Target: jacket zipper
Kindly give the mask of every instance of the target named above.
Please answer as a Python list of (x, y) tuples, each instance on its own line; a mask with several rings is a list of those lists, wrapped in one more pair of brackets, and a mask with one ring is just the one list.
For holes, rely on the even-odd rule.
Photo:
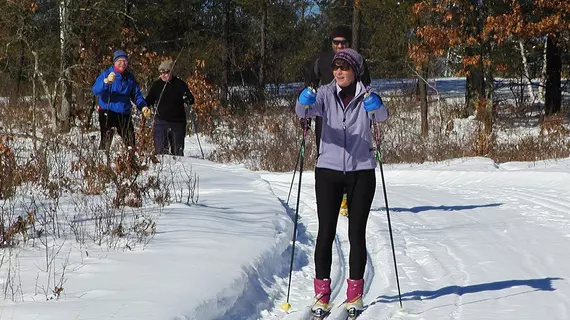
[[(346, 160), (347, 146), (347, 142), (346, 123), (346, 114), (347, 113), (343, 112), (343, 123), (344, 139), (344, 143), (343, 162), (343, 175), (346, 174)], [(344, 111), (346, 111), (345, 109)]]
[(358, 104), (358, 99), (365, 93), (362, 93), (354, 97), (352, 101), (344, 108), (342, 107), (344, 106), (337, 93), (335, 91), (335, 99), (337, 103), (337, 108), (340, 107), (340, 108), (343, 113), (342, 128), (343, 128), (344, 136), (344, 142), (343, 163), (343, 175), (346, 174), (346, 163), (347, 143), (346, 120), (346, 113), (348, 110), (351, 104), (356, 101), (357, 101)]

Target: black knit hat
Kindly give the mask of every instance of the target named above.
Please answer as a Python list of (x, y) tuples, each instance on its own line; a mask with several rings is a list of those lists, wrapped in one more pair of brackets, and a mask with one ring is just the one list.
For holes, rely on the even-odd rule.
[(340, 37), (344, 38), (349, 42), (353, 41), (352, 40), (352, 32), (350, 28), (346, 26), (342, 25), (341, 25), (332, 29), (330, 36), (331, 41), (332, 40), (336, 37)]

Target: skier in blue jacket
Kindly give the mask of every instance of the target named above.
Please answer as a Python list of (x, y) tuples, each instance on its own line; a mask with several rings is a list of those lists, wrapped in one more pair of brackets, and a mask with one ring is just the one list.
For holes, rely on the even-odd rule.
[[(296, 111), (299, 117), (322, 117), (322, 130), (318, 157), (315, 172), (315, 182), (318, 222), (318, 232), (314, 256), (316, 272), (314, 286), (316, 300), (312, 308), (314, 314), (319, 316), (328, 313), (330, 298), (330, 278), (332, 259), (332, 249), (338, 218), (338, 209), (342, 200), (343, 188), (348, 192), (348, 211), (350, 252), (349, 257), (349, 274), (346, 307), (349, 312), (358, 312), (363, 309), (362, 299), (364, 282), (363, 278), (366, 264), (366, 226), (376, 186), (374, 149), (371, 130), (371, 121), (385, 121), (388, 117), (388, 111), (377, 95), (367, 90), (361, 81), (363, 73), (363, 57), (353, 49), (347, 48), (337, 52), (331, 61), (334, 78), (334, 82), (320, 87), (316, 94), (309, 88), (305, 89), (299, 97), (296, 107)], [(376, 95), (374, 99), (366, 99), (377, 103), (369, 104), (362, 100), (368, 95)]]
[(128, 69), (128, 55), (122, 50), (118, 50), (114, 52), (113, 65), (101, 73), (97, 78), (92, 88), (93, 93), (98, 97), (98, 105), (99, 121), (101, 133), (100, 150), (108, 150), (112, 141), (113, 133), (113, 128), (116, 128), (123, 141), (127, 147), (134, 148), (135, 142), (134, 126), (131, 117), (131, 103), (134, 103), (139, 110), (143, 111), (143, 115), (150, 114), (150, 110), (147, 106), (146, 102), (141, 92), (135, 77)]

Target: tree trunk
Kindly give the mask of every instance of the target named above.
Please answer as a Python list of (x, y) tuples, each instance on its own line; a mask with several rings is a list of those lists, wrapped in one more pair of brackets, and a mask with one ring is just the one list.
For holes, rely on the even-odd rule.
[[(530, 75), (529, 68), (526, 56), (526, 52), (523, 41), (519, 39), (519, 44), (522, 61), (523, 65), (524, 81), (527, 85), (527, 86), (529, 93), (529, 99), (533, 104), (535, 100), (535, 98), (534, 91), (532, 85), (532, 80)], [(521, 97), (521, 101), (524, 101), (524, 97), (525, 96)]]
[(355, 0), (354, 3), (353, 9), (352, 32), (352, 39), (351, 48), (352, 48), (357, 51), (360, 51), (360, 39), (361, 19), (362, 21), (360, 6), (360, 0)]
[(466, 104), (469, 111), (475, 110), (475, 115), (478, 120), (485, 121), (487, 116), (484, 104), (483, 104), (485, 97), (485, 77), (484, 60), (485, 54), (484, 41), (482, 34), (486, 13), (485, 5), (483, 0), (477, 0), (477, 27), (474, 35), (478, 40), (478, 45), (468, 47), (466, 50), (468, 56), (477, 57), (477, 63), (467, 68), (470, 74), (466, 86), (466, 91), (467, 99)]
[(484, 89), (485, 93), (485, 123), (484, 121), (485, 127), (485, 132), (488, 138), (490, 137), (493, 131), (494, 115), (494, 109), (493, 111), (494, 103), (493, 95), (494, 93), (494, 82), (492, 70), (491, 65), (487, 65), (484, 67), (485, 79), (484, 78), (485, 85)]
[(227, 106), (228, 100), (228, 87), (229, 83), (230, 63), (229, 55), (231, 42), (230, 41), (230, 34), (231, 12), (231, 0), (225, 0), (223, 9), (224, 15), (224, 22), (222, 39), (223, 43), (222, 62), (222, 75), (220, 89), (220, 100), (223, 106)]
[(451, 73), (449, 65), (450, 65), (451, 55), (451, 49), (448, 49), (446, 55), (446, 57), (444, 65), (444, 77), (450, 77)]
[[(39, 69), (39, 56), (36, 50), (32, 50), (31, 52), (34, 58), (34, 72), (33, 77), (34, 81), (34, 91), (37, 92), (35, 88), (36, 84), (36, 80), (40, 82), (44, 90), (44, 97), (48, 98), (49, 108), (51, 111), (55, 111), (57, 107), (56, 108), (57, 84), (54, 89), (51, 93), (48, 84), (43, 74)], [(55, 115), (51, 115), (51, 124), (52, 128), (56, 128)]]
[(263, 0), (262, 12), (261, 29), (261, 36), (260, 43), (261, 47), (260, 52), (260, 66), (258, 84), (258, 97), (259, 101), (264, 101), (265, 81), (266, 65), (266, 60), (267, 32), (267, 28), (268, 20), (267, 22), (268, 14), (268, 0)]
[(71, 54), (70, 41), (71, 27), (70, 14), (71, 0), (60, 0), (59, 5), (60, 33), (60, 73), (61, 103), (58, 110), (53, 113), (56, 118), (56, 123), (57, 129), (61, 132), (69, 132), (71, 125), (70, 117), (71, 113), (72, 96), (71, 73)]
[(544, 39), (543, 60), (538, 91), (538, 98), (541, 103), (544, 103), (545, 99), (544, 94), (544, 87), (546, 83), (547, 65), (547, 53), (548, 41), (548, 37), (547, 35)]
[(21, 85), (23, 77), (23, 71), (24, 65), (25, 59), (24, 61), (25, 53), (25, 42), (22, 40), (20, 40), (20, 59), (17, 74), (17, 80), (16, 93), (15, 97), (19, 99), (20, 95)]
[(557, 38), (549, 36), (547, 42), (547, 62), (546, 67), (547, 71), (546, 84), (545, 109), (545, 115), (551, 115), (560, 111), (561, 107), (561, 69), (562, 65), (561, 60), (560, 49)]
[(130, 19), (131, 5), (130, 0), (125, 0), (124, 3), (124, 10), (125, 14), (123, 24), (125, 28), (128, 28), (130, 25)]
[(420, 77), (418, 77), (418, 88), (420, 100), (421, 126), (421, 136), (427, 139), (429, 130), (428, 119), (428, 111), (427, 88), (427, 84), (428, 68), (425, 63), (421, 68), (420, 73)]
[(35, 154), (38, 150), (37, 143), (37, 102), (38, 96), (37, 83), (39, 70), (38, 69), (38, 59), (36, 54), (34, 54), (34, 71), (32, 77), (32, 127), (31, 125), (33, 148)]
[(467, 68), (468, 72), (466, 79), (466, 83), (465, 98), (466, 108), (470, 114), (475, 114), (477, 118), (481, 116), (476, 113), (476, 108), (478, 104), (484, 97), (484, 76), (482, 71), (479, 66), (471, 66)]

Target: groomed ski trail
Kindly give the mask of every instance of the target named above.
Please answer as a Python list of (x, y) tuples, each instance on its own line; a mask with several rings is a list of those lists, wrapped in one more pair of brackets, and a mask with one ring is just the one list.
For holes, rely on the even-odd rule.
[[(566, 294), (570, 286), (563, 276), (570, 261), (565, 253), (570, 233), (570, 194), (556, 194), (556, 186), (570, 181), (570, 173), (547, 173), (547, 177), (531, 181), (515, 172), (499, 170), (495, 172), (471, 170), (454, 172), (425, 169), (408, 174), (405, 170), (386, 170), (386, 178), (404, 310), (400, 310), (391, 251), (382, 186), (379, 178), (367, 232), (368, 259), (365, 280), (364, 313), (357, 319), (364, 320), (393, 319), (517, 319), (537, 315), (549, 314), (550, 319), (568, 319), (570, 299)], [(313, 172), (304, 173), (300, 207), (301, 240), (296, 249), (304, 260), (293, 272), (290, 302), (294, 309), (308, 309), (312, 296), (312, 279), (314, 275), (313, 252), (317, 228)], [(348, 256), (347, 219), (340, 216), (333, 252), (332, 286), (334, 307), (328, 319), (342, 319), (348, 271)], [(275, 194), (282, 199), (287, 199), (292, 174), (262, 174), (271, 185)], [(275, 308), (263, 313), (261, 319), (305, 320), (299, 311), (285, 314), (279, 307), (285, 300), (285, 294), (275, 300)], [(528, 306), (534, 295), (546, 295), (559, 306), (552, 310), (552, 305), (536, 304)], [(289, 207), (295, 208), (297, 180), (295, 181)], [(541, 250), (543, 245), (549, 245), (549, 250)], [(539, 234), (542, 239), (536, 239), (532, 234)], [(280, 291), (286, 293), (286, 285)]]
[[(314, 177), (310, 174), (305, 174), (304, 178), (299, 209), (300, 213), (300, 232), (307, 232), (297, 237), (310, 239), (310, 245), (304, 245), (302, 240), (296, 244), (296, 249), (303, 252), (299, 254), (308, 258), (307, 265), (298, 271), (294, 271), (292, 278), (292, 286), (305, 287), (305, 291), (299, 292), (292, 287), (290, 300), (293, 312), (285, 314), (277, 308), (271, 312), (272, 314), (262, 319), (306, 320), (306, 313), (303, 309), (309, 308), (313, 294), (312, 283), (314, 275), (314, 265), (313, 261), (314, 245), (318, 228), (318, 221), (316, 217), (316, 201), (314, 191)], [(337, 230), (333, 247), (333, 261), (331, 271), (331, 302), (333, 306), (327, 320), (346, 319), (345, 304), (347, 286), (349, 242), (348, 237), (348, 219), (339, 215)], [(367, 263), (365, 275), (365, 296), (374, 282), (375, 257), (371, 257), (370, 249), (367, 255)], [(270, 181), (275, 194), (282, 199), (286, 199), (291, 181)], [(384, 237), (369, 237), (368, 242), (372, 241), (376, 247), (386, 247), (390, 243), (386, 243)], [(294, 208), (297, 200), (294, 186), (289, 205)], [(383, 251), (378, 253), (391, 257), (390, 252)], [(378, 282), (388, 285), (388, 281), (383, 276), (383, 280)], [(297, 297), (301, 292), (301, 298)], [(302, 281), (301, 285), (298, 281)]]

